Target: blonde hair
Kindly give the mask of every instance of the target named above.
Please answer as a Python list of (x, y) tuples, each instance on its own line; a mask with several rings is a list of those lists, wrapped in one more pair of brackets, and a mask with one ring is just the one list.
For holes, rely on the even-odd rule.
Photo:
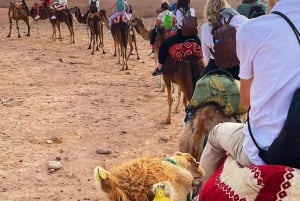
[(229, 3), (225, 0), (207, 0), (207, 1), (204, 8), (204, 13), (203, 18), (204, 16), (204, 21), (209, 23), (209, 25), (211, 25), (213, 29), (213, 31), (221, 25), (220, 18), (220, 11), (221, 11), (226, 8), (230, 8), (231, 7)]

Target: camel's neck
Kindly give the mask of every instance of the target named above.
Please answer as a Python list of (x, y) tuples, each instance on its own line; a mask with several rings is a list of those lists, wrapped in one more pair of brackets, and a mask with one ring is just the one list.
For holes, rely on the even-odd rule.
[(136, 25), (134, 26), (137, 32), (141, 35), (143, 39), (148, 40), (149, 40), (149, 31), (143, 26)]
[(106, 16), (102, 18), (104, 23), (105, 23), (105, 26), (108, 30), (109, 28), (109, 24), (108, 17)]
[(76, 14), (75, 15), (75, 16), (79, 23), (86, 23), (86, 19), (85, 16), (82, 16), (80, 9), (78, 9)]

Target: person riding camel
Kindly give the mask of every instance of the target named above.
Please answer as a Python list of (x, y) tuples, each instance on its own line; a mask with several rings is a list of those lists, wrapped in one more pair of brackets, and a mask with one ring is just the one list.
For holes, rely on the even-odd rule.
[(128, 22), (130, 19), (130, 18), (126, 12), (126, 5), (125, 1), (127, 0), (116, 0), (114, 4), (112, 5), (111, 10), (113, 13), (113, 14), (109, 19), (109, 27), (111, 27), (115, 18), (119, 16), (123, 16)]
[(88, 3), (88, 8), (87, 6), (85, 14), (86, 18), (86, 22), (88, 25), (88, 20), (92, 15), (93, 14), (97, 13), (98, 12), (99, 14), (100, 10), (100, 1), (98, 0), (89, 0)]
[(150, 44), (152, 47), (152, 53), (153, 51), (153, 45), (155, 41), (157, 34), (156, 28), (162, 25), (165, 26), (166, 29), (170, 29), (175, 23), (175, 17), (174, 17), (172, 12), (170, 11), (169, 10), (169, 2), (165, 0), (163, 1), (162, 1), (160, 9), (156, 10), (160, 13), (159, 14), (156, 20), (155, 26), (152, 32), (151, 33), (150, 40)]
[(51, 0), (36, 0), (35, 3), (34, 8), (35, 6), (36, 12), (37, 13), (35, 18), (33, 19), (37, 20), (40, 19), (40, 14), (39, 16), (40, 8), (44, 3), (48, 6), (46, 7), (50, 6)]
[(53, 14), (51, 18), (49, 19), (56, 19), (56, 14), (55, 16), (56, 11), (68, 10), (67, 0), (55, 0), (53, 3), (53, 5), (54, 9), (52, 10)]

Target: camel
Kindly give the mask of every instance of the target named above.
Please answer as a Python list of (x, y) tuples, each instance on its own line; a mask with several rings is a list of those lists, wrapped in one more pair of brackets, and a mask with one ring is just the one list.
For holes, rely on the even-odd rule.
[[(136, 32), (141, 35), (143, 39), (149, 41), (150, 39), (150, 31), (146, 29), (141, 18), (135, 17), (131, 19), (131, 25), (134, 27)], [(157, 57), (158, 56), (155, 57), (154, 55), (155, 61), (155, 66), (157, 66)], [(155, 52), (156, 54), (157, 55), (157, 53), (158, 52)]]
[[(72, 14), (71, 14), (69, 10), (57, 10), (55, 11), (56, 19), (54, 20), (49, 19), (52, 25), (53, 31), (52, 37), (54, 40), (55, 41), (56, 39), (56, 26), (57, 28), (59, 32), (59, 38), (62, 42), (62, 37), (61, 32), (60, 25), (62, 22), (66, 24), (68, 27), (70, 34), (71, 40), (70, 38), (71, 43), (75, 43), (74, 37), (73, 20)], [(42, 7), (40, 8), (40, 12), (41, 20), (47, 19), (49, 18), (51, 14), (51, 10), (50, 9), (46, 4), (47, 3), (43, 3)], [(33, 6), (30, 12), (32, 17), (34, 18), (36, 15), (36, 10), (34, 6)]]
[[(99, 14), (98, 13), (92, 14), (88, 17), (88, 24), (90, 31), (90, 36), (91, 34), (90, 41), (89, 49), (91, 49), (91, 44), (93, 45), (91, 54), (94, 54), (95, 45), (96, 43), (96, 51), (99, 51), (99, 46), (100, 28), (100, 23)], [(105, 54), (104, 48), (103, 50), (103, 54)]]
[(121, 70), (128, 70), (128, 66), (127, 62), (130, 55), (127, 56), (127, 47), (129, 39), (129, 25), (127, 22), (123, 21), (123, 16), (120, 16), (119, 21), (120, 22), (113, 23), (111, 27), (111, 31), (114, 41), (115, 45), (115, 49), (118, 49), (119, 59), (119, 64), (121, 61), (120, 62), (122, 56), (122, 66)]
[[(166, 125), (171, 123), (171, 110), (173, 102), (172, 93), (172, 83), (177, 84), (183, 93), (183, 103), (186, 108), (188, 102), (192, 97), (196, 82), (200, 77), (205, 66), (203, 59), (196, 56), (192, 55), (186, 58), (181, 61), (174, 59), (169, 55), (168, 56), (163, 64), (163, 78), (167, 89), (168, 105), (169, 107), (167, 117), (165, 121)], [(163, 26), (157, 27), (157, 40), (156, 42), (160, 45), (161, 42), (164, 41), (167, 36)]]
[(10, 30), (8, 35), (6, 36), (9, 37), (11, 36), (12, 24), (12, 20), (15, 20), (18, 33), (18, 38), (21, 38), (21, 34), (20, 36), (18, 21), (20, 20), (23, 20), (26, 24), (28, 29), (27, 32), (26, 36), (30, 37), (30, 33), (29, 16), (29, 10), (26, 4), (25, 5), (25, 1), (19, 2), (10, 1), (10, 6), (8, 11), (8, 15), (10, 26)]
[[(103, 38), (103, 29), (104, 19), (102, 14), (97, 12), (96, 15), (91, 15), (93, 19), (91, 20), (93, 21), (97, 20), (98, 22), (98, 24), (92, 23), (87, 20), (88, 16), (88, 13), (87, 13), (83, 15), (82, 16), (80, 8), (76, 7), (72, 8), (70, 8), (70, 11), (75, 14), (75, 16), (78, 22), (83, 24), (87, 24), (87, 22), (90, 29), (90, 37), (88, 49), (91, 49), (92, 42), (95, 38), (97, 40), (96, 43), (96, 50), (99, 50), (99, 46), (102, 47), (102, 53), (105, 54)], [(92, 50), (92, 55), (94, 52), (94, 50)], [(93, 18), (96, 17), (96, 19)]]
[[(60, 26), (61, 23), (65, 23), (68, 27), (70, 34), (70, 41), (71, 43), (75, 43), (74, 35), (73, 22), (73, 17), (69, 10), (58, 10), (55, 12), (56, 18), (56, 23), (59, 33), (59, 40), (60, 38), (62, 42), (62, 38)], [(55, 32), (55, 37), (56, 35), (56, 30)]]
[(51, 15), (51, 11), (50, 7), (45, 3), (47, 2), (43, 2), (43, 4), (41, 5), (39, 13), (40, 17), (38, 20), (36, 20), (34, 19), (37, 14), (37, 12), (35, 6), (32, 7), (30, 11), (30, 15), (34, 20), (37, 24), (38, 30), (38, 37), (39, 35), (39, 30), (38, 21), (40, 20), (44, 20), (49, 19), (50, 23), (51, 23), (53, 31), (52, 34), (51, 38), (55, 40), (56, 24), (56, 20), (54, 19), (50, 19)]
[(191, 196), (191, 192), (194, 187), (198, 187), (204, 174), (203, 170), (196, 161), (190, 154), (177, 152), (175, 154), (164, 160), (159, 159), (161, 158), (149, 157), (143, 157), (130, 160), (108, 171), (101, 167), (96, 167), (94, 170), (94, 177), (97, 185), (107, 196), (108, 200), (115, 201), (130, 201), (128, 200), (137, 201), (149, 201), (154, 199), (154, 196), (162, 196), (163, 193), (166, 197), (171, 194), (173, 195), (167, 200), (178, 201), (188, 200), (186, 198)]
[[(140, 59), (138, 52), (136, 41), (136, 35), (134, 30), (131, 25), (131, 21), (130, 19), (129, 25), (130, 33), (128, 35), (128, 42), (130, 46), (129, 54), (127, 55), (131, 55), (133, 50), (133, 42), (134, 44), (137, 56), (137, 59)], [(100, 10), (100, 16), (101, 20), (108, 30), (112, 29), (109, 26), (109, 21), (105, 10)], [(117, 55), (117, 45), (114, 39), (114, 52), (113, 56), (116, 57)]]

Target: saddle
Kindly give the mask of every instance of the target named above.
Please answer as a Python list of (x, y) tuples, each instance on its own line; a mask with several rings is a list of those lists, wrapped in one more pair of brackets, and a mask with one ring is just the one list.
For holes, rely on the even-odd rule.
[(188, 106), (186, 110), (186, 116), (185, 121), (193, 119), (195, 111), (199, 108), (204, 107), (205, 105), (213, 103), (222, 111), (225, 116), (231, 116), (243, 114), (249, 111), (241, 104), (239, 84), (239, 81), (235, 80), (230, 74), (225, 71), (221, 70), (214, 70), (216, 71), (211, 71), (198, 80), (192, 97)]
[(128, 23), (128, 21), (125, 15), (120, 14), (114, 18), (113, 23), (114, 24), (119, 24), (117, 23), (123, 22)]
[(196, 42), (193, 40), (188, 40), (182, 43), (176, 44), (170, 47), (168, 52), (172, 58), (178, 61), (182, 61), (188, 57), (193, 56), (195, 56), (199, 58), (199, 59), (203, 58), (202, 49), (200, 45)]

